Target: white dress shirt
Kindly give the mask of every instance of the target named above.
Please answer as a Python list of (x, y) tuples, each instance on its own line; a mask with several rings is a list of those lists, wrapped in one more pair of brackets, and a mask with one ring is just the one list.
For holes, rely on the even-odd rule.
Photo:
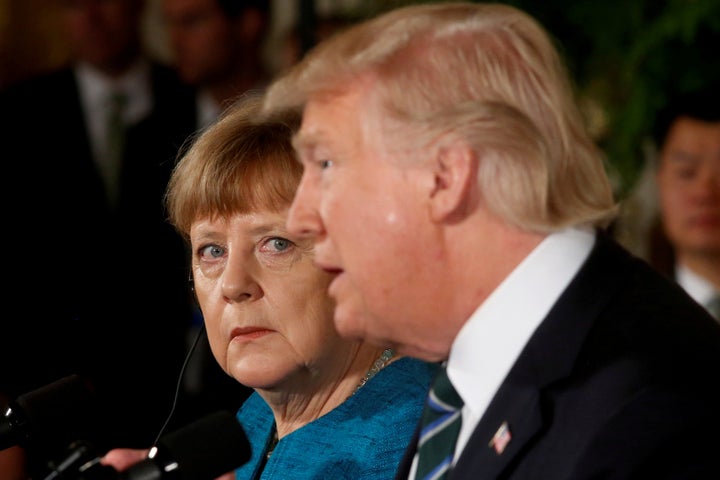
[(202, 90), (198, 92), (196, 97), (197, 121), (196, 127), (201, 130), (203, 130), (215, 122), (220, 116), (222, 111), (221, 107), (208, 91)]
[(706, 307), (714, 297), (720, 294), (711, 283), (704, 278), (698, 275), (683, 264), (676, 264), (675, 269), (675, 278), (678, 284), (697, 302)]
[(123, 116), (125, 125), (131, 125), (137, 123), (151, 112), (153, 100), (150, 67), (147, 61), (139, 61), (123, 75), (117, 78), (111, 78), (84, 62), (76, 67), (75, 72), (80, 91), (80, 99), (89, 136), (94, 160), (102, 163), (107, 157), (107, 119), (108, 100), (113, 92), (122, 92), (127, 96), (127, 101)]
[[(591, 229), (570, 228), (550, 235), (531, 252), (476, 310), (460, 331), (453, 343), (447, 364), (448, 375), (464, 403), (462, 414), (462, 424), (455, 450), (456, 461), (493, 397), (517, 358), (531, 336), (577, 273), (589, 254), (595, 242), (595, 232)], [(408, 478), (414, 478), (417, 461), (417, 454)]]

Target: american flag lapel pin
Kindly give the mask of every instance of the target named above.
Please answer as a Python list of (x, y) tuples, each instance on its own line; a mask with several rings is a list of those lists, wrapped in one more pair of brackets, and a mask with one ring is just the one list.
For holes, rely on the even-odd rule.
[(494, 435), (490, 441), (488, 445), (493, 448), (498, 455), (502, 454), (505, 449), (510, 441), (512, 437), (507, 421), (503, 421), (503, 422)]

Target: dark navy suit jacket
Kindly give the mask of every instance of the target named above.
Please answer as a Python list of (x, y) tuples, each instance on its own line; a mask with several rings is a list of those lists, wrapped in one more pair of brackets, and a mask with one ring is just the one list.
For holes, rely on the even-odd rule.
[[(589, 258), (529, 340), (477, 426), (448, 478), (455, 480), (518, 479), (539, 480), (720, 478), (720, 326), (680, 288), (622, 248), (602, 233)], [(489, 443), (503, 421), (509, 425), (511, 440), (500, 455)], [(406, 479), (416, 450), (417, 432), (398, 471), (397, 479)]]

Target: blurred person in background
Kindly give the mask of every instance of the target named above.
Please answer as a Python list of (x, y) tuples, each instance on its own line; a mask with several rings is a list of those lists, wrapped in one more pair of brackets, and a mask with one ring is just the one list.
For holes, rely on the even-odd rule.
[(673, 96), (656, 118), (653, 135), (658, 151), (658, 161), (655, 177), (659, 201), (659, 217), (650, 239), (650, 261), (657, 268), (676, 281), (698, 302), (703, 305), (720, 321), (720, 96), (716, 88), (709, 89)]
[(282, 73), (302, 59), (308, 49), (337, 33), (351, 26), (363, 17), (346, 14), (328, 14), (320, 15), (313, 11), (311, 25), (307, 26), (298, 21), (286, 28), (281, 37), (281, 45), (278, 58), (277, 72)]
[(197, 90), (197, 109), (198, 127), (204, 127), (216, 119), (221, 111), (237, 96), (249, 90), (263, 89), (271, 76), (263, 59), (263, 47), (268, 34), (271, 17), (270, 1), (264, 0), (161, 0), (174, 65), (183, 81)]
[[(108, 414), (98, 428), (98, 444), (144, 445), (155, 437), (171, 407), (179, 372), (187, 349), (183, 332), (192, 320), (192, 300), (187, 283), (188, 273), (183, 241), (166, 221), (162, 198), (179, 147), (194, 129), (193, 96), (172, 69), (146, 55), (140, 31), (145, 4), (143, 0), (60, 0), (60, 18), (71, 52), (67, 65), (12, 84), (0, 93), (0, 134), (5, 148), (18, 154), (4, 159), (5, 178), (17, 188), (2, 201), (7, 230), (3, 244), (12, 281), (4, 290), (6, 304), (22, 308), (23, 315), (3, 315), (1, 326), (5, 340), (0, 352), (0, 389), (13, 398), (75, 372), (91, 380)], [(30, 452), (32, 468), (43, 468), (43, 455)]]

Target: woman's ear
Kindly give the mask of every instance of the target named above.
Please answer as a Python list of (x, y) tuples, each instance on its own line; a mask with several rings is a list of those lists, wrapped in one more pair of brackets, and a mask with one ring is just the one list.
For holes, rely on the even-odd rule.
[(199, 303), (197, 297), (197, 295), (194, 284), (194, 278), (193, 273), (191, 270), (188, 274), (188, 286), (189, 292), (191, 296), (191, 300), (194, 306), (199, 307)]
[(445, 148), (438, 149), (436, 157), (433, 162), (434, 176), (434, 187), (431, 194), (430, 203), (430, 213), (433, 220), (439, 222), (457, 218), (466, 214), (471, 203), (471, 196), (477, 181), (477, 158), (474, 152), (466, 145), (459, 143)]

